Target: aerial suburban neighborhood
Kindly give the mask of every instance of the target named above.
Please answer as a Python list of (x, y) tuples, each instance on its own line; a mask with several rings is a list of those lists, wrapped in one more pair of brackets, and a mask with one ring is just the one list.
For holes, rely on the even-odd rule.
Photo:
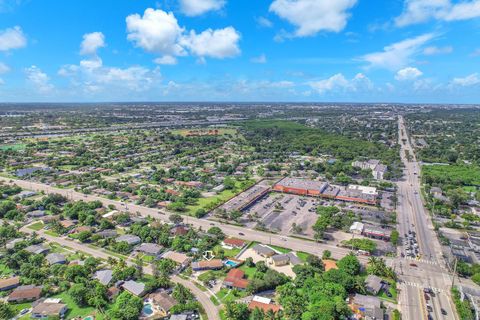
[[(428, 147), (415, 143), (426, 129), (418, 125), (416, 107), (435, 115), (438, 107), (357, 106), (349, 121), (365, 123), (351, 133), (328, 132), (319, 119), (329, 108), (308, 106), (311, 115), (301, 120), (276, 119), (276, 110), (289, 114), (291, 106), (275, 105), (270, 119), (259, 120), (242, 117), (237, 108), (171, 106), (167, 109), (176, 122), (151, 122), (149, 115), (157, 106), (136, 107), (108, 105), (101, 107), (111, 123), (80, 132), (65, 120), (80, 122), (99, 108), (75, 109), (76, 118), (66, 116), (70, 110), (43, 113), (52, 123), (38, 127), (37, 113), (7, 111), (0, 121), (15, 124), (15, 132), (2, 132), (0, 188), (1, 239), (3, 247), (0, 262), (0, 289), (4, 298), (2, 309), (18, 319), (36, 318), (129, 319), (240, 319), (242, 313), (254, 319), (295, 319), (301, 315), (327, 310), (333, 319), (413, 319), (408, 313), (449, 317), (462, 312), (475, 312), (478, 296), (480, 243), (477, 227), (479, 202), (478, 159), (468, 153), (458, 154), (454, 162), (446, 154), (431, 158)], [(388, 129), (379, 143), (365, 127)], [(135, 123), (116, 125), (117, 119), (136, 114)], [(252, 118), (265, 109), (260, 106), (249, 109)], [(471, 116), (479, 117), (476, 109), (460, 109)], [(216, 115), (214, 122), (203, 118), (205, 111)], [(432, 144), (444, 138), (430, 135), (426, 142)], [(338, 115), (345, 122), (345, 111), (338, 105)], [(439, 117), (457, 110), (444, 108)]]
[(75, 0), (0, 0), (0, 320), (480, 320), (480, 0)]

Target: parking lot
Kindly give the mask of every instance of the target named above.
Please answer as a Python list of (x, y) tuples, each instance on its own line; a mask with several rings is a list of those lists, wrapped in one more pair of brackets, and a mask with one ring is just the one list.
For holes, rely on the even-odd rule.
[(316, 221), (318, 217), (315, 210), (318, 199), (287, 194), (271, 193), (258, 201), (248, 209), (245, 212), (243, 220), (246, 226), (253, 228), (262, 223), (265, 228), (285, 235), (295, 233), (292, 227), (295, 224), (301, 232), (299, 233), (308, 236), (313, 236), (312, 226)]

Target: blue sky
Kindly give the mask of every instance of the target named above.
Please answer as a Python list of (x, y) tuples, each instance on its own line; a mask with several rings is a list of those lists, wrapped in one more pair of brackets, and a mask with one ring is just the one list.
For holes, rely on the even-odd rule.
[(304, 101), (478, 103), (480, 95), (480, 0), (393, 0), (387, 1), (347, 0), (166, 0), (158, 1), (136, 0), (0, 0), (0, 102), (40, 101), (268, 101)]

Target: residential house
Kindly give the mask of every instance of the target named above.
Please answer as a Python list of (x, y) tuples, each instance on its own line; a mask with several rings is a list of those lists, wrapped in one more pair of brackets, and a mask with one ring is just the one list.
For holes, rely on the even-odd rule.
[(224, 266), (223, 261), (220, 259), (214, 259), (210, 260), (206, 260), (195, 262), (192, 263), (192, 270), (194, 271), (213, 270), (218, 270), (223, 268)]
[(113, 277), (113, 271), (108, 269), (104, 269), (106, 270), (100, 270), (95, 273), (94, 278), (95, 279), (99, 281), (102, 285), (108, 286), (108, 285), (111, 281)]
[(7, 250), (8, 249), (13, 249), (15, 248), (15, 244), (20, 242), (24, 241), (24, 239), (18, 238), (16, 239), (14, 239), (7, 242), (5, 246)]
[(171, 310), (174, 306), (178, 304), (178, 302), (166, 292), (162, 291), (158, 292), (156, 292), (149, 295), (149, 297), (158, 309), (160, 314), (158, 315), (161, 317), (165, 317), (169, 315)]
[(162, 250), (164, 248), (163, 247), (157, 244), (151, 243), (143, 243), (141, 244), (135, 248), (135, 251), (148, 255), (153, 256), (158, 256)]
[(226, 277), (223, 282), (223, 286), (230, 289), (234, 289), (245, 290), (250, 282), (246, 279), (244, 279), (245, 275), (245, 272), (239, 269), (231, 269), (228, 273)]
[(271, 262), (277, 267), (286, 265), (291, 264), (292, 266), (304, 263), (292, 252), (288, 252), (290, 253), (275, 255), (271, 257)]
[(163, 258), (169, 259), (172, 260), (177, 263), (180, 267), (180, 269), (182, 269), (186, 267), (190, 264), (191, 258), (189, 257), (185, 254), (173, 251), (169, 251), (165, 253), (164, 253), (162, 257)]
[(141, 238), (137, 236), (129, 234), (125, 234), (120, 236), (115, 239), (116, 242), (125, 242), (129, 244), (130, 245), (136, 245), (140, 243), (141, 242)]
[(254, 252), (261, 256), (265, 258), (268, 258), (273, 256), (278, 253), (277, 252), (271, 248), (267, 246), (260, 244), (256, 244), (252, 249)]
[(230, 248), (234, 248), (241, 249), (246, 245), (246, 241), (240, 239), (232, 238), (227, 238), (223, 240), (222, 245), (222, 246)]
[(258, 296), (254, 296), (253, 298), (248, 305), (248, 309), (252, 311), (258, 308), (259, 309), (266, 313), (270, 311), (272, 311), (275, 313), (279, 312), (281, 310), (281, 306), (276, 304), (272, 303), (271, 299), (263, 297)]
[(133, 295), (140, 297), (142, 297), (145, 293), (145, 284), (140, 282), (137, 282), (132, 280), (128, 280), (123, 283), (121, 287)]
[(5, 291), (13, 289), (19, 286), (20, 282), (20, 279), (17, 275), (16, 277), (12, 277), (3, 279), (0, 279), (0, 291)]
[(375, 295), (377, 295), (382, 289), (384, 285), (384, 284), (383, 280), (379, 277), (375, 275), (368, 275), (365, 281), (365, 286), (367, 291)]
[(23, 285), (25, 286), (20, 286), (13, 290), (10, 294), (7, 299), (8, 302), (17, 303), (29, 301), (37, 300), (40, 298), (42, 291), (42, 287), (40, 286), (28, 285)]
[(50, 265), (59, 264), (65, 264), (66, 262), (66, 258), (63, 254), (57, 253), (51, 253), (46, 256), (46, 259)]
[(31, 318), (36, 319), (46, 319), (52, 317), (63, 318), (68, 309), (67, 305), (53, 300), (56, 299), (47, 299), (44, 301), (39, 303), (34, 306), (31, 312)]
[(384, 320), (384, 309), (381, 308), (381, 302), (379, 298), (375, 297), (362, 295), (357, 293), (355, 296), (351, 297), (349, 302), (349, 306), (354, 314), (369, 320)]
[(49, 249), (40, 244), (36, 244), (38, 245), (32, 245), (25, 248), (24, 250), (30, 253), (35, 254), (44, 254), (48, 252), (49, 250)]

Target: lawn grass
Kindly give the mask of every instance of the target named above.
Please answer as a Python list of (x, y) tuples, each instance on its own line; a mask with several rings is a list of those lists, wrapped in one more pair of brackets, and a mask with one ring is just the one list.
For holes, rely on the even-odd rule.
[(28, 228), (34, 230), (34, 231), (38, 231), (42, 229), (43, 229), (44, 225), (43, 222), (39, 221), (33, 224), (29, 225)]
[[(73, 300), (68, 293), (64, 292), (53, 296), (52, 298), (58, 298), (62, 300), (62, 302), (68, 305), (68, 310), (66, 316), (67, 319), (73, 319), (71, 318), (81, 317), (83, 318), (89, 315), (96, 313), (96, 312), (95, 308), (91, 307), (79, 307)], [(100, 314), (96, 314), (95, 317), (97, 319), (102, 319), (104, 318)]]
[(235, 258), (239, 253), (242, 250), (237, 248), (230, 249), (226, 249), (224, 248), (220, 245), (216, 245), (213, 249), (213, 253), (214, 251), (215, 255), (218, 255), (219, 251), (222, 250), (223, 250), (225, 258), (226, 257)]
[(57, 237), (61, 236), (57, 233), (51, 230), (47, 230), (49, 231), (45, 231), (45, 234), (49, 235), (53, 237)]
[(306, 262), (308, 257), (309, 255), (310, 257), (310, 254), (303, 252), (297, 252), (296, 254), (300, 260), (303, 260), (301, 261)]
[(222, 304), (228, 303), (229, 302), (233, 302), (237, 300), (246, 296), (248, 294), (244, 291), (232, 290), (230, 289), (222, 288), (216, 295)]
[(286, 248), (282, 247), (273, 245), (268, 245), (268, 246), (277, 251), (281, 253), (282, 254), (291, 252), (293, 250)]
[(221, 304), (220, 303), (216, 297), (214, 296), (210, 296), (210, 300), (217, 306)]
[(23, 150), (25, 149), (27, 145), (25, 144), (14, 144), (12, 145), (6, 145), (0, 146), (0, 150), (5, 151), (9, 150), (16, 151)]
[(249, 267), (245, 264), (243, 264), (243, 265), (239, 267), (239, 269), (245, 272), (246, 277), (250, 279), (253, 278), (253, 277), (256, 272), (256, 268), (254, 267)]
[(7, 266), (3, 264), (0, 264), (0, 276), (6, 276), (12, 274), (12, 270)]

